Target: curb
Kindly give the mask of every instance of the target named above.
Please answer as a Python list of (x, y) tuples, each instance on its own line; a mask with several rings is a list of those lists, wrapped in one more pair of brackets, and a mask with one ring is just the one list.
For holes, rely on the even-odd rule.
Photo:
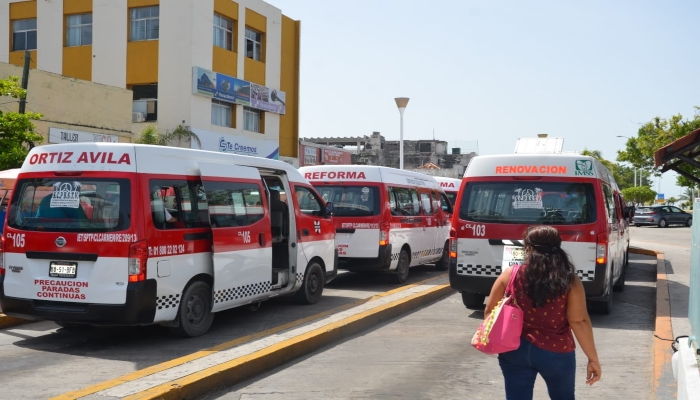
[(664, 393), (675, 393), (676, 387), (673, 375), (669, 379), (669, 374), (672, 373), (672, 366), (671, 362), (673, 354), (669, 341), (673, 341), (673, 335), (671, 319), (670, 294), (668, 286), (665, 263), (665, 257), (663, 252), (633, 247), (629, 247), (629, 253), (639, 254), (656, 257), (657, 262), (656, 291), (656, 310), (653, 353), (653, 394)]
[(0, 314), (0, 329), (2, 329), (16, 326), (32, 322), (36, 322), (35, 321), (27, 320), (19, 318), (8, 316), (4, 314)]
[(356, 334), (374, 326), (414, 310), (452, 294), (454, 291), (448, 283), (367, 311), (263, 349), (247, 356), (240, 357), (144, 391), (130, 395), (125, 399), (157, 399), (161, 400), (198, 398), (212, 392), (226, 388), (285, 364), (335, 342)]

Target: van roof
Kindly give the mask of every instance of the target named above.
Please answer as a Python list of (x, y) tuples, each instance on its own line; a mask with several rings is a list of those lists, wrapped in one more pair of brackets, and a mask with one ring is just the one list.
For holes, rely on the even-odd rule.
[(431, 188), (440, 188), (439, 184), (433, 176), (428, 175), (416, 172), (380, 166), (354, 165), (324, 165), (320, 166), (306, 166), (298, 169), (303, 174), (305, 178), (311, 181), (329, 181), (374, 182), (391, 183), (403, 185), (414, 185), (423, 186)]
[(470, 162), (465, 171), (464, 177), (507, 176), (538, 176), (590, 178), (598, 178), (617, 186), (611, 173), (595, 158), (578, 154), (504, 154), (496, 155), (475, 156)]
[(72, 171), (83, 171), (136, 172), (162, 174), (200, 175), (198, 162), (223, 165), (221, 167), (238, 165), (273, 170), (284, 170), (291, 181), (308, 183), (294, 167), (282, 161), (256, 157), (226, 153), (166, 146), (120, 143), (70, 143), (49, 145), (34, 147), (24, 161), (21, 172)]

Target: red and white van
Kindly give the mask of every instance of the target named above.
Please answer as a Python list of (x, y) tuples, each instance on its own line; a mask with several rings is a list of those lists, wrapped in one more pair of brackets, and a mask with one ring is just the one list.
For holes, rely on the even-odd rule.
[(19, 173), (19, 169), (12, 169), (8, 170), (0, 171), (0, 235), (2, 234), (4, 221), (5, 221), (7, 207), (8, 207), (12, 192), (17, 176)]
[(414, 172), (376, 166), (329, 165), (303, 167), (299, 169), (326, 201), (334, 203), (334, 216), (340, 268), (352, 271), (373, 270), (387, 271), (395, 274), (398, 284), (408, 279), (409, 267), (436, 262), (438, 269), (447, 269), (447, 256), (446, 249), (449, 232), (449, 222), (448, 213), (452, 212), (452, 207), (436, 180), (430, 176)]
[(454, 206), (457, 195), (459, 191), (460, 186), (462, 182), (460, 179), (450, 178), (436, 176), (434, 177), (444, 191), (452, 205)]
[(621, 195), (612, 174), (595, 158), (574, 154), (510, 154), (506, 155), (478, 156), (472, 159), (466, 170), (453, 215), (450, 245), (450, 282), (452, 287), (461, 292), (464, 304), (469, 308), (480, 308), (497, 276), (508, 267), (522, 261), (524, 254), (522, 239), (524, 233), (529, 226), (542, 224), (555, 226), (563, 237), (562, 247), (569, 255), (584, 286), (592, 311), (607, 314), (612, 310), (612, 289), (624, 290), (629, 238)]
[(325, 284), (337, 274), (337, 259), (332, 210), (295, 168), (281, 161), (197, 150), (132, 144), (80, 143), (36, 147), (30, 152), (21, 169), (10, 204), (2, 244), (3, 261), (0, 265), (0, 305), (5, 314), (24, 318), (53, 320), (64, 326), (80, 324), (129, 325), (163, 324), (172, 327), (178, 334), (191, 337), (206, 333), (216, 312), (294, 292), (301, 303), (314, 303), (320, 299)]

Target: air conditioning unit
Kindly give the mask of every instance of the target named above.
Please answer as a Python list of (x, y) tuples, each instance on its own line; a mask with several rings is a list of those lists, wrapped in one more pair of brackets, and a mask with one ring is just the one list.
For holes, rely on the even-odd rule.
[(140, 112), (133, 112), (132, 115), (132, 122), (136, 123), (141, 122), (145, 122), (146, 120), (146, 113)]

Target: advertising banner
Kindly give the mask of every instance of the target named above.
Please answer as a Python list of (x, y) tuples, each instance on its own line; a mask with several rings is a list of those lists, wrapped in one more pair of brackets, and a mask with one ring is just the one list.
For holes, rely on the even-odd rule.
[[(191, 129), (200, 138), (202, 150), (221, 152), (274, 159), (279, 159), (279, 143), (274, 140), (263, 140), (228, 134), (223, 134), (197, 129)], [(190, 147), (197, 149), (197, 144), (193, 141)]]
[(60, 128), (50, 127), (49, 130), (49, 143), (58, 143), (56, 144), (65, 143), (90, 142), (103, 142), (118, 143), (119, 139), (117, 135), (106, 134), (78, 131)]
[(250, 83), (250, 93), (251, 107), (279, 114), (285, 114), (285, 104), (286, 94), (283, 92), (271, 89), (261, 85)]
[(204, 96), (236, 104), (247, 106), (261, 110), (281, 114), (285, 114), (285, 108), (286, 94), (282, 91), (273, 89), (236, 78), (197, 67), (193, 67), (193, 93)]

